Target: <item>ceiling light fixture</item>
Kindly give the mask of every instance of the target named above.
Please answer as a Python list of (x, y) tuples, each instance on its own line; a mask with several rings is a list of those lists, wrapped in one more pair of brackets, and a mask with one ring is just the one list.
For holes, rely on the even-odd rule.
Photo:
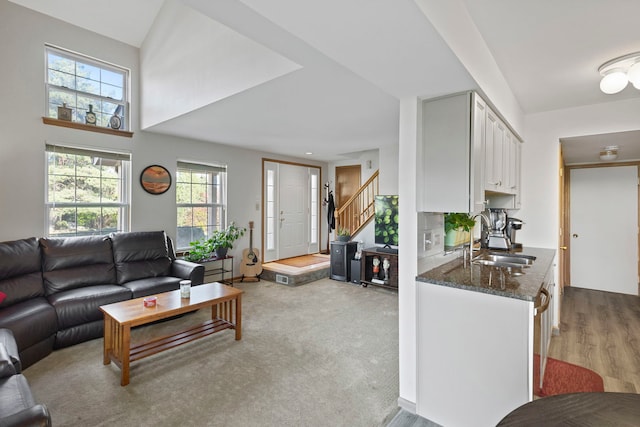
[(600, 160), (605, 161), (612, 161), (617, 159), (618, 155), (618, 151), (619, 147), (614, 145), (615, 146), (609, 146), (603, 147), (599, 154), (599, 156)]
[(619, 92), (626, 88), (627, 85), (630, 81), (636, 89), (640, 90), (640, 51), (613, 59), (600, 66), (598, 70), (602, 78), (600, 84), (600, 90), (606, 94), (614, 94)]

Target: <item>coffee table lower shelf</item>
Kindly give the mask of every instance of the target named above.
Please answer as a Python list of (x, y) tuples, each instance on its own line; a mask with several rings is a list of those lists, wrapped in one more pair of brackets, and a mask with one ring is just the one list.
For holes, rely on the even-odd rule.
[[(121, 369), (121, 386), (129, 385), (130, 363), (227, 329), (235, 329), (235, 340), (241, 340), (241, 295), (243, 291), (218, 283), (212, 283), (192, 287), (192, 298), (181, 300), (179, 290), (158, 294), (157, 307), (140, 309), (143, 298), (108, 305), (100, 307), (104, 314), (104, 347), (103, 362), (106, 366), (112, 362)], [(161, 337), (131, 346), (131, 327), (151, 323), (155, 321), (198, 310), (204, 307), (211, 307), (211, 319), (174, 334)]]

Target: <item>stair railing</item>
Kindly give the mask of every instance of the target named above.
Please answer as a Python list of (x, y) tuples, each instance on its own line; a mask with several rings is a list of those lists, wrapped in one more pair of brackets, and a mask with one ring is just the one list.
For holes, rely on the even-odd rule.
[(336, 212), (336, 221), (338, 226), (349, 230), (351, 236), (356, 235), (368, 222), (374, 218), (374, 207), (375, 197), (379, 192), (379, 171), (376, 171), (343, 206), (339, 207)]

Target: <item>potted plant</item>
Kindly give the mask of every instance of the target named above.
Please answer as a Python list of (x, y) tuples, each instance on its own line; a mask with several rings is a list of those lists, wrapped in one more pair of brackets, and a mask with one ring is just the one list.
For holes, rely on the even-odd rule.
[(189, 251), (183, 258), (188, 261), (199, 263), (209, 259), (212, 257), (213, 250), (210, 239), (203, 238), (189, 243), (190, 247)]
[(337, 231), (337, 239), (338, 241), (347, 242), (349, 241), (351, 237), (350, 230), (341, 226), (338, 226)]
[(246, 228), (237, 227), (233, 221), (224, 230), (217, 230), (212, 233), (212, 237), (210, 238), (212, 250), (216, 253), (216, 258), (225, 258), (228, 250), (233, 248), (233, 242), (243, 236), (246, 232)]
[(444, 217), (445, 221), (445, 246), (452, 247), (458, 246), (469, 241), (470, 237), (469, 233), (471, 229), (476, 223), (468, 213), (446, 213)]

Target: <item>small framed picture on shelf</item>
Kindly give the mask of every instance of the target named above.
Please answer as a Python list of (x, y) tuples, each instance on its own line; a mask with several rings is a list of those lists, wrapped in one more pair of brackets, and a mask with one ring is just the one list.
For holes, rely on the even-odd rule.
[(65, 102), (64, 104), (63, 102), (63, 106), (59, 106), (57, 109), (57, 116), (58, 120), (71, 121), (72, 119), (72, 112), (71, 108), (67, 107)]

